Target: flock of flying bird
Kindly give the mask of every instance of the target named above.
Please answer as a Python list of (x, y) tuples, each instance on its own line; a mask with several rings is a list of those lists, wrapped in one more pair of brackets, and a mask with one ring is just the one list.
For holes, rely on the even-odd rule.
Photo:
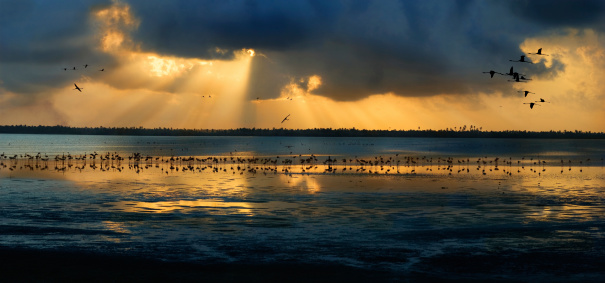
[[(76, 82), (74, 85), (75, 86), (74, 90), (79, 90), (77, 91), (82, 92), (83, 87), (79, 87)], [(280, 122), (283, 123), (287, 121), (291, 119), (287, 118), (291, 115), (289, 114)], [(78, 70), (75, 66), (72, 68), (63, 68), (64, 71), (71, 70)], [(83, 64), (84, 68), (85, 69), (90, 65), (86, 64), (84, 66)], [(103, 68), (99, 70), (97, 70), (102, 72), (106, 70)], [(211, 98), (210, 94), (208, 97)], [(288, 98), (288, 99), (292, 100), (289, 98)], [(258, 97), (257, 100), (259, 99)], [(204, 95), (203, 97), (205, 97)]]
[[(74, 90), (78, 90), (81, 93), (83, 88), (76, 85), (78, 84), (74, 83), (75, 88), (74, 89)], [(72, 68), (63, 68), (64, 71), (71, 70), (75, 71), (78, 70), (75, 66)], [(83, 64), (85, 70), (89, 65), (88, 64)], [(105, 71), (103, 67), (102, 69), (99, 70), (97, 70), (102, 72)]]
[[(510, 82), (526, 82), (532, 79), (524, 77), (526, 76), (515, 71), (512, 65), (508, 73), (502, 73), (496, 72), (492, 70), (482, 73), (489, 73), (492, 79), (495, 74), (503, 75), (512, 77), (512, 80), (507, 80)], [(546, 101), (541, 97), (539, 101), (535, 101), (524, 103), (522, 104), (529, 104), (531, 110), (536, 105), (540, 105), (537, 103), (551, 103)], [(533, 64), (533, 62), (526, 60), (526, 55), (521, 55), (519, 60), (508, 60), (514, 62), (526, 63)], [(539, 48), (536, 53), (528, 53), (531, 54), (545, 56), (550, 56), (547, 54), (542, 54), (542, 48)], [(528, 94), (534, 94), (536, 93), (526, 90), (521, 91), (517, 91), (524, 94), (524, 97), (527, 97)]]

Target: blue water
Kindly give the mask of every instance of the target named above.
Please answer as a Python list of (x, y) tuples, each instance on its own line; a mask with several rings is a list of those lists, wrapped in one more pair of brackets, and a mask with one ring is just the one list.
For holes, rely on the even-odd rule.
[[(44, 161), (0, 158), (0, 247), (89, 251), (109, 254), (132, 255), (168, 261), (200, 263), (317, 263), (336, 264), (371, 270), (385, 270), (403, 276), (420, 273), (433, 274), (443, 278), (506, 278), (515, 280), (550, 279), (597, 281), (605, 275), (601, 269), (605, 261), (605, 170), (601, 162), (604, 145), (602, 140), (432, 139), (371, 138), (166, 137), (0, 135), (0, 151), (8, 155), (108, 152), (118, 152), (125, 156), (134, 152), (158, 156), (263, 156), (313, 154), (320, 158), (311, 168), (298, 165), (269, 165), (231, 160), (220, 162), (205, 161), (183, 162), (160, 158), (147, 162), (99, 160)], [(419, 157), (416, 165), (335, 165), (336, 171), (321, 162), (329, 156), (400, 158), (404, 155)], [(511, 156), (511, 163), (498, 166), (492, 163), (420, 163), (424, 155), (464, 158)], [(549, 157), (554, 163), (543, 166), (534, 161), (519, 164), (513, 161)], [(564, 157), (566, 162), (562, 164), (556, 159)]]
[(570, 159), (587, 157), (597, 161), (605, 157), (605, 140), (573, 139), (515, 139), (431, 138), (337, 138), (315, 137), (212, 137), (104, 136), (82, 135), (42, 135), (0, 134), (0, 152), (10, 155), (36, 154), (40, 153), (52, 156), (70, 153), (72, 155), (96, 152), (101, 153), (116, 152), (125, 156), (137, 152), (144, 155), (167, 156), (202, 156), (244, 154), (256, 156), (271, 156), (291, 154), (306, 154), (361, 157), (399, 154), (409, 156), (469, 157), (492, 156), (504, 158), (539, 157), (556, 159), (565, 158)]

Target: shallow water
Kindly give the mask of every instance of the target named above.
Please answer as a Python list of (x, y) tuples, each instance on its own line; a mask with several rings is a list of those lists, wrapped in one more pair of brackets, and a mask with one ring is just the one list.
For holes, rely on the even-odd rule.
[[(518, 152), (510, 155), (522, 157), (495, 160), (496, 154), (459, 153), (455, 158), (425, 157), (426, 151), (404, 153), (390, 141), (376, 141), (368, 144), (387, 144), (375, 153), (370, 150), (354, 155), (347, 150), (314, 154), (317, 160), (299, 163), (312, 155), (283, 155), (279, 158), (253, 159), (249, 149), (227, 152), (222, 149), (204, 150), (197, 148), (193, 160), (171, 159), (172, 155), (155, 155), (135, 161), (124, 148), (108, 152), (123, 153), (124, 159), (76, 159), (76, 155), (96, 151), (93, 146), (69, 151), (75, 159), (34, 158), (0, 159), (0, 246), (42, 249), (70, 249), (142, 256), (164, 260), (203, 263), (310, 263), (325, 262), (370, 269), (388, 270), (398, 274), (422, 273), (441, 274), (445, 277), (484, 274), (516, 279), (534, 276), (600, 276), (605, 257), (605, 169), (600, 163), (601, 152), (590, 149), (567, 155), (574, 157), (563, 162)], [(255, 156), (271, 156), (282, 153), (255, 149)], [(144, 143), (137, 152), (156, 153)], [(376, 163), (356, 161), (360, 155)], [(327, 144), (344, 142), (322, 139)], [(338, 155), (336, 162), (325, 162)], [(551, 146), (557, 152), (567, 151)], [(241, 144), (240, 137), (233, 144)]]

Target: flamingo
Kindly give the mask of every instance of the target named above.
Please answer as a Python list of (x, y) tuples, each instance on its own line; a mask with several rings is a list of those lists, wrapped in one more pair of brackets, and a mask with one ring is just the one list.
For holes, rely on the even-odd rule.
[(523, 91), (517, 91), (525, 94), (525, 96), (526, 98), (529, 93), (535, 94), (535, 93), (525, 90)]
[(488, 71), (490, 72), (482, 72), (485, 73), (489, 73), (492, 79), (494, 75), (494, 74), (498, 73), (496, 74), (502, 74), (497, 72), (496, 72), (492, 70)]
[(522, 80), (533, 80), (531, 79), (525, 78), (522, 74), (520, 78)]
[(539, 48), (537, 52), (538, 53), (528, 53), (531, 54), (539, 55), (550, 56), (547, 54), (542, 54), (542, 48)]
[(76, 90), (77, 88), (78, 92), (79, 90), (81, 93), (83, 88), (78, 87), (76, 83), (74, 83), (75, 88), (73, 89)]
[(520, 81), (520, 78), (518, 73), (516, 72), (514, 73), (513, 74), (513, 80), (509, 80), (507, 81), (514, 82), (526, 82), (524, 81)]
[(542, 98), (540, 98), (540, 101), (536, 101), (536, 102), (547, 103), (551, 103), (546, 101)]
[(516, 62), (520, 62), (533, 64), (532, 62), (526, 61), (525, 60), (525, 55), (521, 55), (519, 60), (510, 60), (508, 61)]
[(282, 123), (289, 120), (288, 117), (291, 115), (289, 114), (280, 122)]
[(522, 103), (525, 104), (529, 104), (530, 105), (530, 109), (533, 109), (534, 105), (540, 106), (540, 105), (534, 102), (529, 102), (531, 103)]
[(508, 73), (503, 73), (505, 74), (499, 73), (499, 74), (511, 76), (515, 77), (515, 74), (520, 75), (524, 75), (513, 71), (513, 67), (512, 65)]

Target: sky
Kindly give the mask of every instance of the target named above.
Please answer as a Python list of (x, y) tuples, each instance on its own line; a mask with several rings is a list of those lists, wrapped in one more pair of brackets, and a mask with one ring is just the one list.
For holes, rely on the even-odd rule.
[[(60, 125), (78, 127), (123, 127), (217, 129), (242, 128), (346, 128), (396, 130), (474, 127), (484, 130), (573, 131), (605, 131), (605, 3), (599, 0), (513, 0), (509, 1), (437, 0), (381, 0), (371, 1), (349, 0), (227, 0), (223, 1), (95, 0), (68, 1), (0, 0), (0, 125)], [(530, 81), (514, 82), (511, 76), (483, 73), (491, 70), (506, 74), (511, 67)], [(533, 63), (515, 62), (523, 55)], [(540, 47), (546, 55), (535, 55)], [(531, 108), (529, 103), (545, 99)]]

